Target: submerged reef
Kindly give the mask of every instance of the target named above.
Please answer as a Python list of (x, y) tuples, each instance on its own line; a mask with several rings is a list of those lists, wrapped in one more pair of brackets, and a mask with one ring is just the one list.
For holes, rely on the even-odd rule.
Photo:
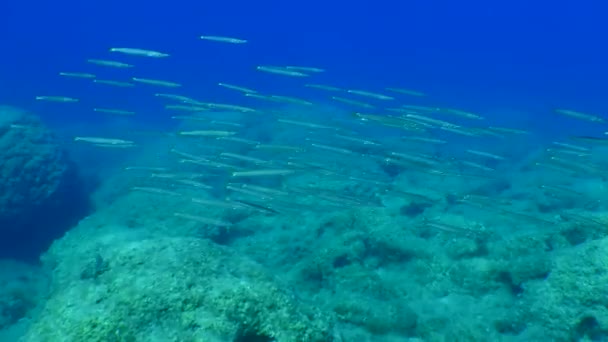
[[(384, 207), (363, 206), (326, 211), (277, 214), (269, 211), (239, 210), (209, 198), (204, 202), (199, 188), (147, 187), (138, 184), (123, 190), (51, 245), (42, 258), (44, 272), (51, 275), (48, 299), (28, 305), (31, 322), (21, 341), (227, 341), (231, 342), (354, 341), (400, 342), (487, 341), (555, 341), (604, 340), (608, 334), (608, 304), (602, 296), (608, 249), (605, 211), (597, 212), (593, 219), (562, 211), (556, 225), (545, 224), (543, 213), (536, 218), (519, 215), (497, 218), (486, 206), (482, 210), (454, 205), (450, 196), (434, 196), (432, 202), (421, 196), (382, 196)], [(476, 191), (514, 199), (526, 195), (535, 199), (521, 202), (534, 208), (543, 192), (529, 193), (527, 184), (515, 181), (507, 188), (503, 182), (489, 182)], [(110, 185), (141, 181), (137, 174), (122, 172), (105, 182)], [(398, 177), (396, 184), (405, 189), (417, 179)], [(445, 224), (430, 226), (428, 218), (440, 217)], [(307, 183), (312, 177), (305, 175), (293, 182)], [(477, 220), (488, 217), (492, 225), (484, 225)], [(160, 185), (166, 180), (158, 176), (152, 179)], [(301, 198), (303, 206), (315, 199)], [(418, 210), (403, 210), (404, 206), (422, 208)], [(366, 192), (362, 186), (351, 191)], [(339, 187), (336, 181), (325, 185)]]
[(13, 261), (4, 260), (0, 260), (0, 341), (17, 341), (16, 336), (20, 335), (26, 326), (25, 322), (35, 310), (37, 305), (44, 302), (44, 297), (47, 293), (48, 285), (48, 280), (44, 273), (38, 267)]
[(125, 231), (119, 227), (106, 227), (92, 240), (89, 235), (95, 234), (95, 228), (85, 222), (53, 245), (43, 259), (45, 267), (53, 270), (52, 295), (26, 336), (24, 341), (274, 341), (332, 341), (332, 319), (315, 307), (299, 299), (283, 284), (257, 263), (226, 248), (204, 239), (155, 237), (141, 231)]
[(40, 121), (37, 117), (17, 108), (0, 106), (0, 257), (37, 258), (38, 254), (48, 247), (53, 239), (59, 236), (87, 212), (87, 198), (74, 166), (69, 160), (58, 139)]

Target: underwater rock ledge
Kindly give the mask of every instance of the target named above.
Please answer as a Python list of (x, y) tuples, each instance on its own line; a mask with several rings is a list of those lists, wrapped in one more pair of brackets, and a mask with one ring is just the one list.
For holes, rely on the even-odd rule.
[(101, 230), (107, 232), (91, 239), (93, 231), (80, 226), (55, 242), (43, 258), (45, 268), (53, 270), (51, 295), (22, 341), (26, 342), (49, 341), (234, 341), (325, 342), (334, 341), (332, 319), (317, 308), (301, 301), (259, 264), (227, 248), (202, 239), (152, 237), (140, 231), (117, 232), (108, 227)]
[(55, 238), (61, 235), (88, 212), (88, 198), (74, 165), (69, 159), (59, 140), (41, 122), (36, 116), (18, 108), (7, 106), (0, 106), (0, 257), (36, 260), (41, 252), (45, 250)]

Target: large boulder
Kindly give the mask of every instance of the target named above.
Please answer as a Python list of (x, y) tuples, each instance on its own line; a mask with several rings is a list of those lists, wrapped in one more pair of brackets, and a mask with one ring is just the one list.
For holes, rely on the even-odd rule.
[(82, 216), (87, 207), (87, 201), (81, 184), (59, 141), (40, 121), (37, 117), (22, 110), (6, 106), (0, 106), (0, 257), (35, 257), (40, 251), (48, 246), (49, 242)]
[(22, 342), (86, 341), (90, 342), (123, 341), (234, 341), (327, 342), (336, 341), (333, 331), (333, 319), (309, 302), (302, 301), (290, 288), (259, 264), (232, 250), (203, 239), (152, 237), (140, 230), (108, 227), (93, 230), (85, 222), (61, 239), (56, 241), (43, 258), (44, 267), (52, 270), (51, 294), (40, 313), (34, 319)]

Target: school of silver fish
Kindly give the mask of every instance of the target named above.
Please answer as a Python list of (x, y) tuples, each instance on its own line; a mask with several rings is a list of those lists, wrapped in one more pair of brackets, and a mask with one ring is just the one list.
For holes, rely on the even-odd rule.
[[(135, 172), (140, 183), (129, 190), (157, 196), (177, 196), (191, 198), (193, 203), (221, 210), (240, 210), (263, 215), (274, 215), (349, 209), (355, 207), (383, 208), (388, 198), (398, 198), (421, 206), (445, 203), (481, 208), (496, 215), (540, 226), (558, 225), (561, 218), (519, 208), (506, 199), (477, 194), (474, 189), (492, 181), (504, 179), (508, 171), (527, 169), (552, 172), (538, 188), (556, 198), (580, 197), (581, 193), (570, 187), (567, 182), (553, 180), (603, 176), (606, 165), (593, 158), (595, 151), (608, 145), (606, 118), (570, 109), (556, 108), (553, 114), (598, 126), (596, 136), (573, 136), (552, 143), (526, 156), (515, 155), (507, 148), (512, 144), (526, 144), (532, 134), (526, 128), (497, 126), (481, 114), (469, 110), (432, 105), (429, 94), (395, 85), (367, 90), (336, 85), (309, 82), (317, 75), (328, 71), (320, 67), (285, 65), (251, 65), (252, 69), (276, 78), (301, 79), (302, 95), (268, 93), (251, 85), (216, 80), (217, 86), (243, 96), (243, 103), (223, 103), (190, 94), (186, 83), (128, 74), (137, 66), (117, 59), (92, 59), (86, 61), (98, 68), (97, 72), (59, 72), (60, 76), (116, 87), (150, 87), (150, 97), (164, 101), (158, 111), (167, 111), (167, 117), (180, 121), (179, 130), (163, 132), (163, 136), (171, 141), (166, 148), (167, 158), (162, 165), (132, 165), (124, 167), (125, 172)], [(77, 136), (74, 141), (96, 147), (133, 150), (142, 147), (134, 133), (122, 131), (113, 136)], [(108, 49), (113, 58), (128, 55), (139, 58), (163, 59), (162, 63), (169, 63), (173, 54), (151, 50), (124, 47)], [(427, 228), (449, 233), (476, 234), (475, 228), (426, 217), (420, 222)], [(216, 217), (206, 217), (186, 212), (175, 212), (175, 217), (212, 226), (228, 226), (232, 224)], [(137, 118), (138, 110), (131, 108), (116, 108), (110, 104), (89, 109), (98, 113)], [(35, 100), (84, 106), (78, 97), (54, 94), (41, 94)], [(239, 38), (205, 35), (199, 39), (210, 42), (243, 45), (249, 40)], [(97, 78), (104, 68), (122, 69), (125, 75), (122, 79)], [(392, 181), (402, 175), (417, 180), (418, 188), (405, 189)], [(467, 187), (449, 187), (453, 179), (466, 181)], [(179, 93), (154, 93), (153, 89), (180, 89)], [(264, 129), (273, 131), (273, 135), (253, 134)]]

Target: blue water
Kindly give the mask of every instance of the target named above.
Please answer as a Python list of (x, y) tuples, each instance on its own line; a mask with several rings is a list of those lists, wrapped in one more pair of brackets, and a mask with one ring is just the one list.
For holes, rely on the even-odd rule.
[[(1, 28), (2, 53), (0, 66), (3, 102), (31, 107), (32, 94), (73, 89), (70, 80), (57, 80), (56, 70), (85, 68), (84, 59), (104, 55), (109, 46), (142, 46), (170, 52), (175, 56), (171, 63), (154, 63), (141, 67), (142, 73), (177, 79), (202, 92), (221, 92), (213, 86), (215, 79), (230, 79), (272, 86), (275, 79), (255, 72), (253, 65), (290, 63), (322, 66), (331, 71), (320, 79), (368, 89), (393, 84), (422, 89), (447, 102), (461, 101), (465, 104), (485, 109), (518, 108), (541, 121), (552, 107), (575, 107), (583, 111), (604, 113), (606, 106), (602, 101), (608, 69), (607, 62), (608, 52), (603, 41), (608, 29), (604, 16), (605, 5), (591, 1), (576, 4), (512, 1), (503, 3), (430, 1), (339, 2), (330, 3), (319, 1), (293, 4), (277, 1), (251, 2), (206, 2), (182, 1), (141, 3), (109, 0), (102, 2), (9, 2), (3, 5)], [(217, 46), (198, 41), (198, 35), (211, 33), (244, 37), (253, 42), (246, 47)], [(76, 113), (53, 113), (51, 120), (62, 120), (64, 115), (83, 116)]]
[[(598, 1), (569, 2), (493, 1), (215, 1), (13, 1), (0, 4), (0, 103), (28, 110), (51, 130), (74, 168), (70, 184), (82, 184), (82, 188), (67, 187), (51, 204), (27, 213), (56, 219), (50, 230), (35, 219), (0, 244), (0, 248), (0, 342), (18, 337), (62, 339), (48, 332), (48, 326), (73, 337), (110, 336), (120, 342), (147, 335), (157, 313), (168, 325), (158, 324), (157, 340), (198, 336), (205, 322), (218, 319), (215, 328), (227, 322), (195, 311), (203, 301), (211, 313), (218, 306), (234, 309), (240, 325), (232, 341), (421, 341), (536, 341), (555, 331), (552, 341), (606, 341), (608, 332), (605, 296), (606, 220), (605, 140), (590, 143), (570, 139), (578, 135), (607, 139), (608, 126), (554, 113), (557, 108), (576, 110), (608, 120), (608, 5)], [(177, 122), (162, 106), (169, 103), (151, 95), (156, 92), (175, 93), (204, 101), (264, 107), (260, 103), (218, 86), (218, 81), (258, 89), (265, 94), (294, 96), (321, 104), (319, 112), (282, 112), (284, 116), (334, 126), (349, 120), (356, 133), (382, 142), (384, 149), (361, 148), (362, 158), (322, 151), (299, 155), (295, 162), (319, 162), (341, 175), (363, 179), (355, 185), (312, 167), (301, 177), (246, 181), (242, 184), (292, 191), (289, 203), (273, 202), (285, 215), (256, 214), (239, 216), (192, 206), (191, 197), (230, 201), (228, 187), (240, 184), (230, 170), (219, 176), (183, 162), (184, 153), (219, 157), (203, 145), (176, 139), (176, 130), (197, 129), (196, 124)], [(511, 135), (501, 141), (486, 137), (476, 140), (443, 132), (429, 136), (450, 140), (446, 147), (411, 145), (397, 138), (416, 134), (368, 122), (356, 127), (351, 112), (359, 110), (331, 102), (327, 92), (302, 87), (305, 82), (384, 93), (386, 87), (408, 88), (429, 94), (424, 98), (395, 96), (400, 103), (456, 108), (484, 115), (486, 121), (469, 123), (474, 127), (491, 125), (526, 130), (531, 135)], [(506, 160), (484, 160), (483, 165), (499, 170), (492, 174), (437, 177), (415, 168), (381, 164), (393, 152), (412, 152), (429, 153), (447, 169), (458, 168), (467, 148), (489, 151), (506, 156)], [(276, 125), (271, 115), (245, 116), (238, 137), (279, 145), (320, 143), (302, 140), (310, 131)], [(99, 78), (126, 81), (132, 76), (180, 82), (183, 88), (169, 89), (142, 86), (119, 88), (58, 76), (58, 72), (94, 72)], [(566, 166), (566, 173), (534, 168), (535, 162), (551, 163), (551, 155), (542, 153), (555, 141), (586, 145), (588, 154)], [(123, 172), (125, 166), (160, 166), (182, 176), (192, 172), (214, 191), (175, 187), (160, 176)], [(133, 152), (100, 149), (72, 142), (75, 135), (132, 139), (140, 146)], [(328, 70), (305, 80), (258, 72), (257, 65), (289, 65), (319, 67)], [(259, 301), (261, 326), (250, 327), (238, 304), (259, 298), (238, 287), (249, 280), (256, 291), (278, 288)], [(284, 152), (262, 152), (251, 147), (216, 143), (222, 151), (283, 162)], [(332, 321), (333, 339), (306, 338), (290, 329), (294, 319), (311, 329)], [(111, 47), (130, 47), (167, 52), (170, 58), (158, 59), (111, 54)], [(184, 316), (168, 315), (163, 295), (183, 290)], [(234, 231), (205, 231), (201, 216), (230, 221)], [(137, 65), (127, 70), (100, 67), (86, 62), (89, 58), (118, 60)], [(90, 111), (94, 106), (135, 110), (136, 117), (108, 116)], [(247, 44), (226, 44), (199, 40), (201, 34), (246, 38)], [(81, 100), (75, 105), (35, 101), (41, 95), (72, 96)], [(293, 300), (296, 314), (276, 317), (271, 309)], [(352, 146), (329, 135), (316, 136), (322, 143), (339, 148)], [(461, 219), (482, 223), (474, 232), (457, 230)], [(416, 202), (403, 193), (414, 192), (437, 200)], [(344, 203), (323, 208), (324, 198), (335, 195)], [(207, 264), (196, 257), (211, 249), (217, 258)], [(157, 189), (181, 192), (175, 197), (157, 197)], [(239, 290), (226, 295), (218, 284), (225, 282)], [(64, 218), (59, 209), (65, 200), (74, 201)], [(438, 216), (453, 224), (431, 229)], [(39, 161), (21, 169), (24, 174), (45, 164)], [(176, 274), (193, 281), (172, 286)], [(75, 292), (84, 299), (72, 311)], [(222, 267), (209, 270), (203, 267), (219, 260)], [(237, 281), (216, 270), (228, 268)], [(323, 311), (317, 316), (309, 314), (309, 306)], [(191, 222), (174, 213), (196, 216)], [(89, 313), (100, 312), (102, 324)], [(54, 292), (47, 298), (47, 279)], [(205, 240), (201, 248), (190, 239)], [(121, 312), (112, 314), (117, 302)], [(546, 184), (557, 188), (540, 190)], [(145, 317), (134, 323), (130, 317)]]

